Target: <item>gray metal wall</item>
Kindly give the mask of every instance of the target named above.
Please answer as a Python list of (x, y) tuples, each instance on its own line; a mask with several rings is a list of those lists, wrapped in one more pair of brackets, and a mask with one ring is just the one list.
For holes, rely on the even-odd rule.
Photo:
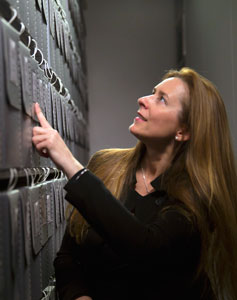
[(81, 1), (75, 0), (20, 0), (0, 0), (0, 7), (0, 300), (56, 300), (56, 294), (53, 261), (60, 246), (66, 225), (65, 211), (67, 204), (64, 200), (65, 192), (63, 188), (67, 181), (65, 177), (48, 158), (40, 157), (32, 143), (32, 129), (39, 124), (33, 110), (34, 102), (39, 102), (41, 108), (52, 127), (58, 131), (74, 155), (83, 163), (88, 160), (87, 125), (87, 108), (84, 43), (85, 31)]
[(237, 0), (186, 0), (187, 32), (187, 65), (193, 68), (211, 80), (218, 88), (224, 100), (229, 118), (232, 136), (234, 141), (235, 153), (237, 155), (237, 123), (236, 119), (237, 111), (237, 61), (236, 57), (237, 51)]

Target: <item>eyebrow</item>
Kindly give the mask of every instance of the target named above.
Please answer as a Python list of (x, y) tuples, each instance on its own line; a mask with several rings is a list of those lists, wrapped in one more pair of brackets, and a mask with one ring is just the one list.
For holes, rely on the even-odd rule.
[[(167, 94), (164, 92), (160, 90), (159, 93), (159, 95), (166, 96), (168, 98), (169, 98), (168, 94)], [(155, 86), (152, 91), (153, 94), (156, 93), (157, 90)]]

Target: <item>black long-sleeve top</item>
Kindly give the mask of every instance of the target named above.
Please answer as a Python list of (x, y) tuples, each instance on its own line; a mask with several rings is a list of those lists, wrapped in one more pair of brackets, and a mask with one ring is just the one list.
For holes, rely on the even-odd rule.
[(210, 293), (201, 298), (204, 285), (204, 276), (195, 281), (195, 275), (200, 257), (201, 242), (199, 232), (196, 226), (188, 221), (177, 209), (177, 201), (168, 196), (166, 192), (160, 188), (160, 181), (159, 177), (151, 183), (155, 191), (145, 196), (141, 196), (133, 189), (129, 189), (124, 205), (116, 199), (98, 178), (89, 171), (80, 176), (80, 172), (74, 175), (65, 186), (67, 192), (66, 199), (79, 210), (91, 226), (84, 241), (80, 245), (66, 232), (60, 249), (54, 262), (57, 288), (60, 300), (73, 300), (80, 296), (88, 295), (94, 300), (118, 300), (147, 299), (151, 300), (198, 299), (211, 299)]

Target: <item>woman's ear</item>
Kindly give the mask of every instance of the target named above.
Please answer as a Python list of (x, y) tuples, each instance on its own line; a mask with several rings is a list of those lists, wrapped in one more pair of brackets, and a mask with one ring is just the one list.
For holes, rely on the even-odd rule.
[(183, 129), (178, 130), (176, 134), (175, 139), (176, 140), (181, 142), (186, 141), (190, 139), (190, 132), (185, 128), (181, 128)]

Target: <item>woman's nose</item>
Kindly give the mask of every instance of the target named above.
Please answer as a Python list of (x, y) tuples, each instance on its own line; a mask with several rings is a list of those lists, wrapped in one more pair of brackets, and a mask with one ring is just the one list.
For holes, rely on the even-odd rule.
[(138, 102), (139, 106), (143, 106), (144, 108), (148, 108), (149, 101), (148, 97), (149, 99), (149, 96), (144, 96), (140, 98), (139, 97)]

